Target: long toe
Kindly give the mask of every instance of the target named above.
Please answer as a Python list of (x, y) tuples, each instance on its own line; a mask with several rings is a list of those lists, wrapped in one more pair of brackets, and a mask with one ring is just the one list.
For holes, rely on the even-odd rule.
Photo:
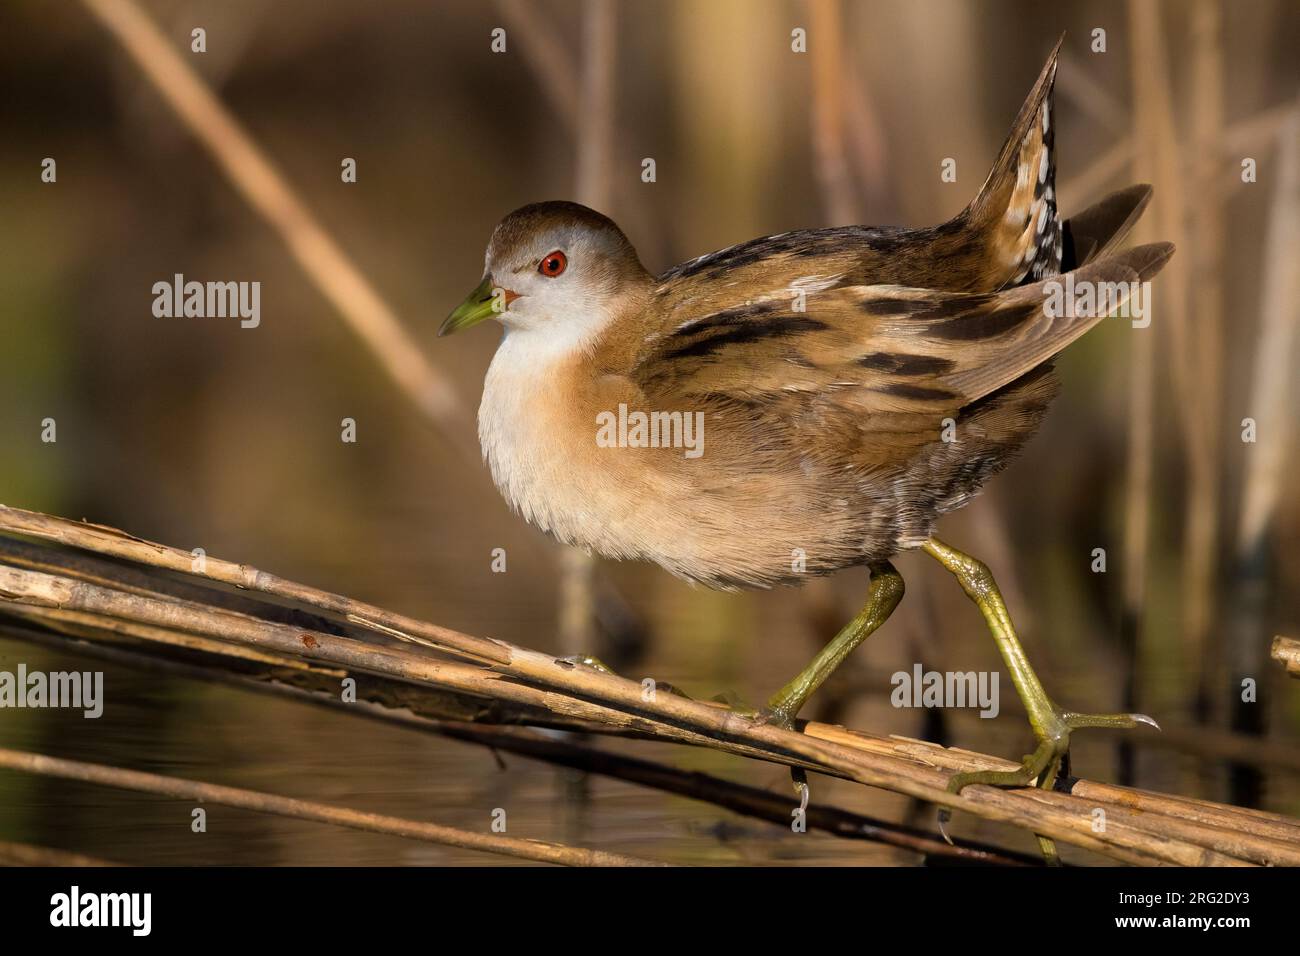
[(1095, 714), (1084, 714), (1068, 712), (1061, 715), (1067, 727), (1071, 729), (1092, 728), (1131, 729), (1143, 724), (1153, 727), (1157, 730), (1161, 729), (1156, 721), (1148, 715), (1135, 713)]

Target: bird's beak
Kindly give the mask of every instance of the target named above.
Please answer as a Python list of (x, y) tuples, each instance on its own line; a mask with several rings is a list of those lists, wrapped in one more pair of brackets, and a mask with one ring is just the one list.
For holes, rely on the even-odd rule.
[[(491, 275), (486, 275), (483, 280), (445, 320), (437, 333), (439, 337), (473, 326), (494, 315), (499, 310), (495, 305), (494, 285)], [(503, 296), (503, 305), (509, 302), (509, 292)]]

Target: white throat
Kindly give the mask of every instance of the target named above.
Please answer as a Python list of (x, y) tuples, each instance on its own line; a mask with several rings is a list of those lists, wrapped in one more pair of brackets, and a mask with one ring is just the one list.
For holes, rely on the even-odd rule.
[(569, 458), (561, 448), (568, 430), (555, 419), (556, 410), (565, 407), (566, 396), (556, 394), (558, 373), (589, 349), (612, 317), (602, 309), (557, 319), (508, 327), (488, 369), (478, 416), (479, 442), (496, 484), (509, 503), (531, 521), (546, 530), (560, 531), (549, 503), (556, 487), (564, 487), (563, 463)]

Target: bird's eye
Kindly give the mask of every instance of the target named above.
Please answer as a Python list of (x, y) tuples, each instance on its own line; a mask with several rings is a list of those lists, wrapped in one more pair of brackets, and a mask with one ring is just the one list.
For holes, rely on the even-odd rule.
[(541, 260), (538, 267), (540, 273), (548, 277), (556, 277), (562, 274), (567, 267), (567, 258), (563, 251), (555, 250)]

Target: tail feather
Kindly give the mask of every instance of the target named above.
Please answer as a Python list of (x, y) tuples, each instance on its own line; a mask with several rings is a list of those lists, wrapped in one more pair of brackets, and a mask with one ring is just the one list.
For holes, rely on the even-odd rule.
[(975, 199), (963, 214), (972, 229), (986, 238), (989, 254), (1005, 274), (1001, 288), (1040, 280), (1060, 272), (1063, 252), (1062, 227), (1056, 206), (1055, 183), (1053, 90), (1062, 38), (1053, 50), (1031, 92), (1026, 99), (990, 173)]
[(1067, 272), (1096, 260), (1119, 245), (1142, 214), (1152, 195), (1152, 187), (1147, 184), (1136, 184), (1115, 192), (1067, 220), (1063, 227), (1063, 252), (1061, 270)]

